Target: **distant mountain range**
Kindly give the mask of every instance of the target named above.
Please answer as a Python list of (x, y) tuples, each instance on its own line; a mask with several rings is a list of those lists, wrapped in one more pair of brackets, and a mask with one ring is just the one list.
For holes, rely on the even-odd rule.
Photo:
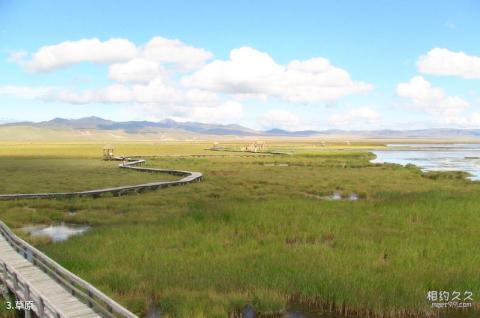
[[(332, 129), (320, 131), (311, 130), (297, 131), (290, 131), (279, 129), (273, 129), (264, 131), (251, 129), (240, 125), (230, 124), (231, 125), (210, 124), (195, 122), (179, 122), (169, 119), (156, 122), (148, 121), (135, 121), (117, 122), (92, 116), (78, 119), (72, 119), (56, 118), (49, 121), (37, 122), (20, 122), (0, 124), (0, 131), (5, 130), (11, 134), (15, 134), (21, 127), (30, 129), (37, 132), (46, 129), (50, 131), (68, 130), (71, 134), (77, 132), (83, 136), (94, 136), (96, 132), (103, 136), (111, 135), (117, 136), (124, 138), (128, 135), (144, 136), (154, 134), (166, 134), (170, 136), (181, 136), (185, 138), (195, 136), (229, 136), (246, 137), (250, 136), (281, 137), (325, 137), (344, 136), (370, 138), (480, 138), (480, 129), (463, 129), (443, 128), (411, 130), (375, 130), (369, 131)], [(121, 135), (114, 135), (115, 131)]]

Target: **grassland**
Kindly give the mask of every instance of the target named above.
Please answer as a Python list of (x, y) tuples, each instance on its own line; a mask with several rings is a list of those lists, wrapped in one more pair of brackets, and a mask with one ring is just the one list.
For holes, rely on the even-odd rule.
[[(202, 158), (161, 156), (171, 155), (212, 153), (204, 150), (209, 144), (198, 143), (132, 144), (117, 145), (117, 155), (157, 155), (148, 161), (151, 166), (204, 172), (205, 181), (201, 183), (117, 198), (50, 200), (25, 200), (0, 202), (0, 218), (14, 229), (29, 224), (61, 222), (88, 223), (94, 227), (90, 232), (61, 243), (33, 239), (21, 231), (16, 231), (66, 267), (92, 283), (140, 315), (144, 315), (149, 304), (153, 302), (169, 317), (224, 317), (229, 313), (238, 312), (246, 303), (265, 314), (284, 312), (293, 303), (344, 308), (351, 312), (400, 315), (406, 313), (421, 314), (430, 311), (425, 295), (428, 290), (469, 290), (480, 296), (480, 279), (478, 246), (480, 234), (480, 184), (466, 180), (461, 173), (424, 174), (414, 167), (370, 164), (369, 144), (332, 144), (324, 148), (314, 142), (271, 144), (276, 150), (291, 151), (294, 155), (246, 158), (230, 153), (215, 152), (219, 156)], [(43, 192), (68, 187), (78, 189), (120, 184), (126, 180), (145, 181), (152, 176), (119, 171), (114, 164), (99, 161), (101, 144), (5, 144), (0, 147), (0, 192)], [(335, 191), (360, 194), (359, 201), (328, 201), (320, 198)]]

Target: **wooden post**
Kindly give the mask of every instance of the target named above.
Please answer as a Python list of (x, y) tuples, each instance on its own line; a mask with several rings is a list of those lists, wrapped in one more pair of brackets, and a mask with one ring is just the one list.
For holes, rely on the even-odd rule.
[(18, 278), (16, 273), (13, 273), (13, 281), (15, 292), (15, 294), (18, 290)]
[[(25, 295), (24, 293), (25, 298), (25, 302), (30, 301), (31, 301), (30, 296), (30, 290), (28, 285), (26, 285), (25, 288)], [(25, 316), (25, 318), (31, 318), (31, 307), (30, 309), (24, 308)]]
[(8, 273), (6, 263), (3, 263), (3, 267), (4, 281), (6, 285), (7, 283), (8, 277)]
[(40, 297), (37, 305), (38, 311), (38, 316), (39, 318), (43, 318), (44, 316), (45, 311), (45, 307), (43, 299)]
[(93, 303), (92, 300), (93, 295), (91, 291), (89, 289), (87, 293), (89, 298), (88, 299), (88, 305), (91, 309), (93, 307)]

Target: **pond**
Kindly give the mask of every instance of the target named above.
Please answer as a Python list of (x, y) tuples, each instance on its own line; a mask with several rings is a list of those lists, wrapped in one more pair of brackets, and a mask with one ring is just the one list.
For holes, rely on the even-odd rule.
[(355, 201), (359, 200), (359, 195), (355, 193), (353, 193), (347, 194), (336, 191), (328, 195), (319, 195), (306, 192), (304, 194), (305, 197), (317, 199), (321, 200), (342, 201)]
[(90, 227), (86, 225), (69, 224), (63, 223), (59, 223), (61, 224), (46, 226), (34, 226), (24, 227), (23, 230), (27, 232), (32, 236), (46, 236), (51, 238), (53, 242), (58, 242), (67, 240), (70, 236), (79, 235), (84, 233), (90, 229)]
[(385, 150), (375, 150), (371, 151), (377, 156), (371, 163), (392, 163), (404, 165), (413, 164), (425, 171), (464, 171), (471, 175), (468, 179), (475, 180), (480, 180), (480, 144), (389, 144)]

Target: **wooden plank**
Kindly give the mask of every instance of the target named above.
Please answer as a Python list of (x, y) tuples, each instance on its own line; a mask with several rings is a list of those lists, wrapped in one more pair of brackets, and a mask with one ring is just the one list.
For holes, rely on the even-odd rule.
[[(39, 296), (44, 299), (47, 312), (57, 312), (66, 317), (78, 317), (86, 318), (101, 317), (80, 300), (71, 295), (69, 288), (62, 286), (62, 284), (70, 284), (61, 280), (59, 281), (44, 273), (42, 269), (28, 261), (23, 254), (27, 251), (48, 268), (53, 269), (68, 281), (73, 281), (83, 291), (88, 290), (102, 306), (109, 307), (118, 315), (130, 318), (139, 318), (86, 282), (69, 272), (24, 241), (16, 236), (4, 223), (0, 221), (0, 260), (7, 264), (7, 271), (9, 275), (6, 284), (11, 289), (15, 288), (12, 275), (17, 275), (20, 284), (15, 291), (20, 298), (25, 296), (22, 289), (28, 286), (32, 297), (37, 300)], [(0, 195), (0, 199), (37, 198), (67, 197), (78, 196), (98, 196), (104, 193), (112, 193), (120, 195), (124, 192), (150, 190), (177, 185), (181, 185), (202, 179), (202, 174), (197, 172), (137, 167), (133, 166), (146, 163), (143, 159), (136, 160), (128, 158), (120, 158), (125, 161), (120, 167), (139, 171), (167, 173), (183, 177), (179, 180), (168, 182), (155, 182), (136, 185), (132, 185), (76, 192), (41, 193), (27, 194)]]
[[(62, 311), (70, 317), (76, 317), (81, 318), (85, 317), (96, 318), (102, 317), (97, 314), (85, 304), (78, 299), (72, 296), (66, 289), (61, 286), (37, 267), (26, 260), (11, 247), (7, 245), (3, 244), (1, 248), (2, 253), (0, 259), (7, 264), (9, 269), (14, 268), (18, 276), (20, 282), (25, 283), (29, 285), (33, 295), (33, 290), (38, 291), (43, 298), (50, 304), (55, 306), (54, 311)], [(17, 290), (16, 292), (21, 299), (25, 297), (23, 291)], [(13, 289), (13, 282), (7, 281), (8, 285)], [(0, 234), (0, 242), (5, 242), (4, 238)], [(35, 305), (32, 309), (39, 310)]]

